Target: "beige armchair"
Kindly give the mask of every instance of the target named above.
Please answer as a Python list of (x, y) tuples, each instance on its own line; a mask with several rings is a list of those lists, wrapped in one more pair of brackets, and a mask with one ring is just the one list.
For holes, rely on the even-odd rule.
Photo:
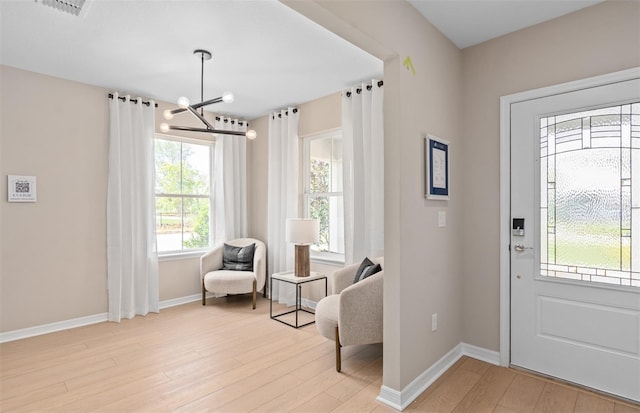
[(383, 341), (383, 289), (384, 257), (370, 259), (375, 264), (380, 264), (383, 270), (363, 280), (353, 284), (354, 278), (360, 264), (353, 264), (345, 267), (335, 272), (333, 278), (333, 294), (320, 300), (317, 305), (315, 313), (316, 326), (319, 332), (328, 339), (335, 340), (336, 352), (336, 371), (341, 372), (341, 346), (379, 343)]
[(223, 270), (223, 260), (224, 244), (220, 244), (207, 252), (200, 259), (200, 270), (202, 289), (202, 304), (205, 305), (207, 291), (218, 294), (240, 294), (253, 293), (253, 309), (256, 309), (256, 296), (257, 292), (265, 287), (266, 275), (266, 245), (261, 241), (250, 238), (243, 238), (234, 240), (227, 241), (226, 244), (238, 247), (244, 247), (255, 243), (255, 247), (253, 261), (253, 271)]

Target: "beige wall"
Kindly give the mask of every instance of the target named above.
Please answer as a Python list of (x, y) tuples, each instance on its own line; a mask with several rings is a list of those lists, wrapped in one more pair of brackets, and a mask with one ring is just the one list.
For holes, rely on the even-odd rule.
[[(460, 340), (496, 351), (499, 346), (499, 112), (499, 96), (506, 94), (628, 68), (640, 65), (639, 3), (634, 1), (610, 1), (459, 52), (410, 6), (394, 0), (367, 3), (367, 13), (361, 13), (361, 3), (324, 1), (300, 2), (283, 0), (286, 4), (385, 61), (385, 320), (384, 385), (400, 391)], [(421, 148), (416, 137), (427, 132), (452, 141), (452, 199), (446, 203), (421, 200), (420, 188)], [(441, 328), (434, 335), (427, 326), (432, 312), (439, 312)], [(449, 225), (446, 229), (436, 228), (437, 210), (447, 210)], [(414, 78), (401, 64), (407, 56), (411, 57), (417, 73)]]
[[(107, 312), (106, 253), (106, 211), (108, 128), (108, 100), (104, 89), (1, 66), (2, 106), (0, 131), (2, 160), (0, 178), (2, 237), (0, 285), (0, 329), (7, 331)], [(37, 179), (37, 203), (7, 203), (7, 174), (35, 175)]]
[[(248, 145), (248, 165), (249, 235), (267, 241), (268, 228), (267, 219), (268, 213), (267, 209), (268, 183), (268, 115), (251, 121), (251, 127), (258, 133), (258, 138)], [(299, 136), (302, 137), (341, 127), (341, 102), (340, 93), (335, 93), (315, 100), (298, 105), (299, 113)]]
[[(367, 13), (362, 13), (362, 2), (289, 1), (285, 3), (385, 61), (385, 318), (384, 385), (399, 391), (461, 341), (498, 351), (499, 336), (498, 235), (499, 199), (499, 96), (640, 65), (640, 2), (610, 1), (460, 52), (408, 4), (399, 0), (367, 2)], [(2, 94), (0, 135), (0, 221), (2, 226), (0, 264), (0, 331), (7, 331), (106, 312), (106, 188), (108, 112), (106, 90), (0, 66)], [(249, 144), (249, 235), (266, 240), (267, 117), (252, 121), (259, 138)], [(423, 198), (423, 136), (428, 132), (451, 141), (452, 179), (450, 201), (428, 201)], [(161, 262), (161, 301), (198, 293), (197, 260)], [(12, 204), (6, 202), (6, 174), (29, 174), (38, 176), (38, 204)], [(333, 116), (303, 123), (304, 112), (311, 112), (301, 105), (301, 135), (334, 127), (320, 124)], [(448, 227), (437, 228), (437, 211), (447, 211)], [(431, 333), (431, 313), (439, 313), (439, 331)], [(415, 76), (401, 64), (408, 55), (416, 68)], [(325, 110), (336, 110), (329, 103)]]
[[(0, 221), (2, 226), (0, 260), (0, 331), (5, 332), (99, 314), (107, 312), (106, 206), (108, 155), (108, 91), (101, 88), (0, 65), (1, 106), (0, 143)], [(199, 258), (160, 261), (160, 301), (170, 300), (200, 293)], [(7, 174), (37, 176), (38, 202), (21, 204), (6, 202)], [(160, 102), (156, 114), (156, 124), (160, 124), (163, 109), (175, 106)], [(180, 124), (198, 126), (191, 116), (180, 117)], [(192, 139), (203, 135), (191, 134)]]
[(491, 350), (499, 350), (499, 156), (499, 100), (500, 96), (640, 66), (640, 1), (609, 1), (554, 20), (464, 50), (462, 79), (464, 94), (462, 113), (465, 142), (461, 160), (464, 165), (462, 196), (466, 206), (463, 220), (462, 254), (464, 269), (463, 298), (464, 341)]
[[(268, 183), (268, 116), (264, 116), (251, 121), (251, 127), (256, 130), (259, 137), (248, 145), (248, 165), (249, 235), (267, 242), (268, 228), (267, 215)], [(306, 136), (341, 127), (341, 100), (340, 93), (339, 92), (296, 106), (299, 110), (299, 135), (301, 139)], [(303, 290), (303, 296), (313, 301), (319, 300), (324, 294), (324, 288), (318, 283), (312, 283)], [(326, 273), (330, 276), (340, 265), (330, 265), (311, 261), (311, 270)]]
[[(312, 2), (284, 1), (288, 5), (385, 61), (384, 71), (385, 107), (385, 279), (384, 386), (400, 391), (462, 340), (461, 298), (460, 227), (462, 220), (462, 145), (459, 115), (461, 104), (461, 52), (407, 3), (400, 1), (368, 1), (364, 10), (361, 2), (316, 1)], [(447, 201), (428, 201), (423, 198), (423, 137), (427, 132), (451, 141), (451, 199)], [(437, 226), (438, 211), (447, 211), (448, 226), (442, 229)], [(431, 314), (438, 312), (440, 321), (438, 331), (431, 333)], [(416, 69), (416, 75), (403, 67), (402, 63), (409, 55)]]
[[(38, 202), (26, 204), (8, 203), (4, 194), (0, 203), (0, 220), (2, 227), (0, 261), (0, 331), (5, 332), (99, 314), (107, 312), (106, 239), (106, 202), (108, 155), (108, 90), (101, 88), (0, 65), (1, 106), (0, 145), (0, 193), (6, 194), (6, 174), (36, 175), (38, 180)], [(252, 122), (250, 126), (258, 132), (258, 139), (248, 143), (249, 219), (249, 235), (266, 241), (266, 213), (268, 121), (266, 116)], [(199, 258), (164, 260), (160, 262), (160, 300), (164, 301), (200, 294)], [(300, 129), (311, 133), (340, 126), (339, 94), (335, 94), (301, 106)], [(162, 121), (162, 111), (175, 106), (159, 101), (156, 113), (156, 131)], [(200, 126), (192, 116), (181, 116), (180, 125)], [(171, 132), (181, 136), (208, 140), (208, 135), (183, 132)], [(333, 266), (314, 265), (314, 271), (333, 272)], [(215, 114), (204, 113), (211, 120)]]

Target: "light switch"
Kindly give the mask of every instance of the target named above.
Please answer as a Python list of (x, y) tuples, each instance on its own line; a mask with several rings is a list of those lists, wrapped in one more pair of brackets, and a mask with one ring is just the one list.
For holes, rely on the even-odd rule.
[(446, 211), (439, 211), (438, 214), (438, 226), (441, 227), (446, 227)]

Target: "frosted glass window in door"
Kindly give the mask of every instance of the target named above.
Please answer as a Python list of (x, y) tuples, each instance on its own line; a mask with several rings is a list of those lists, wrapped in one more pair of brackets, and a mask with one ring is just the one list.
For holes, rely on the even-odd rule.
[(588, 111), (544, 117), (540, 119), (540, 161), (541, 275), (625, 286), (640, 287), (640, 103), (632, 103)]

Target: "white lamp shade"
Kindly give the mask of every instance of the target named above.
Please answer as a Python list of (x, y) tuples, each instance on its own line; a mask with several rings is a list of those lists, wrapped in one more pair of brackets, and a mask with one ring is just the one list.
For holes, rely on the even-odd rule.
[(285, 230), (287, 242), (297, 244), (312, 244), (318, 242), (319, 236), (319, 222), (317, 219), (301, 218), (286, 219), (286, 225)]

